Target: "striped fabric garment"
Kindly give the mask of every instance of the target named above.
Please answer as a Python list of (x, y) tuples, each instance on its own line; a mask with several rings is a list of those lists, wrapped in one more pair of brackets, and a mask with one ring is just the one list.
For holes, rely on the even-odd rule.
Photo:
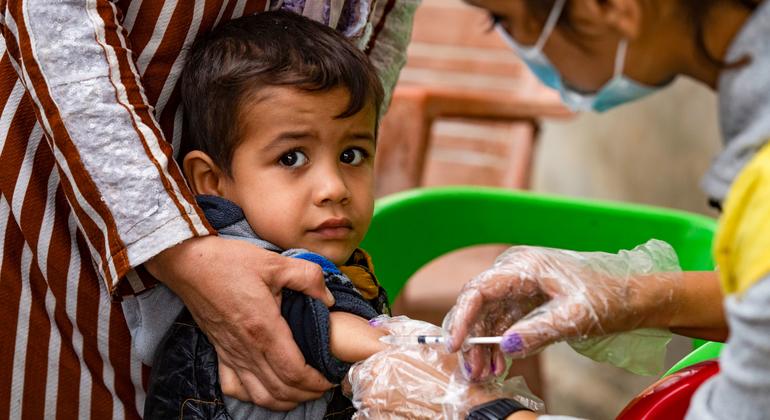
[[(142, 408), (148, 371), (132, 353), (129, 335), (120, 306), (115, 300), (141, 291), (155, 281), (136, 267), (164, 249), (186, 239), (211, 233), (173, 161), (173, 150), (183, 145), (177, 80), (184, 61), (183, 48), (219, 22), (276, 7), (267, 0), (0, 0), (0, 242), (0, 418), (139, 418)], [(391, 90), (403, 62), (413, 13), (418, 0), (376, 0), (369, 11), (366, 50), (382, 77), (387, 92)]]

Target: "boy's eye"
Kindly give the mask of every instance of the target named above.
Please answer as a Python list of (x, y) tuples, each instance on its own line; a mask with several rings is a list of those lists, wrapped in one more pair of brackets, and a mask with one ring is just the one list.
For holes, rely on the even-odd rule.
[(368, 155), (368, 153), (362, 149), (358, 148), (351, 148), (342, 152), (340, 156), (340, 161), (344, 163), (356, 166), (361, 164)]
[(279, 158), (279, 163), (284, 166), (289, 167), (300, 167), (307, 163), (308, 159), (304, 153), (300, 151), (295, 150), (284, 154)]

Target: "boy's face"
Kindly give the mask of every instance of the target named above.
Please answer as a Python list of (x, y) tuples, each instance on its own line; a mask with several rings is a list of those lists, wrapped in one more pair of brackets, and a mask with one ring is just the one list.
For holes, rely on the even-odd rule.
[(243, 210), (249, 223), (259, 236), (283, 248), (304, 248), (324, 256), (339, 265), (345, 262), (362, 240), (369, 226), (373, 210), (373, 176), (374, 166), (376, 111), (371, 103), (353, 116), (342, 119), (334, 118), (347, 108), (349, 97), (347, 89), (339, 88), (324, 92), (308, 92), (289, 87), (268, 87), (261, 90), (242, 106), (240, 117), (241, 127), (241, 142), (234, 152), (231, 169), (232, 177), (222, 176), (220, 191), (223, 196), (239, 205)]

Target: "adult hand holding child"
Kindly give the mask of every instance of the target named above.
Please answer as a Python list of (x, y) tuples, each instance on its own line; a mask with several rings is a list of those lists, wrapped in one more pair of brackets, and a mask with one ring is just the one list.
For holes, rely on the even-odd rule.
[(189, 240), (165, 251), (145, 264), (150, 273), (162, 281), (181, 297), (197, 322), (216, 348), (220, 361), (220, 372), (224, 393), (276, 410), (289, 410), (302, 401), (318, 398), (332, 386), (320, 373), (307, 365), (280, 313), (279, 306), (281, 288), (289, 288), (319, 299), (329, 306), (335, 301), (324, 284), (320, 266), (307, 261), (287, 258), (247, 243), (215, 237), (203, 237)]

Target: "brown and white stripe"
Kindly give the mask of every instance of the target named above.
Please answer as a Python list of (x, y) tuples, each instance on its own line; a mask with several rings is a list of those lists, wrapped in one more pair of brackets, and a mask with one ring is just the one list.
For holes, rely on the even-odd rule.
[[(160, 251), (187, 238), (211, 233), (185, 184), (167, 139), (173, 139), (175, 149), (183, 143), (177, 81), (184, 59), (183, 48), (220, 22), (268, 9), (269, 0), (89, 0), (61, 2), (46, 0), (0, 0), (0, 242), (0, 418), (138, 418), (142, 410), (147, 370), (133, 353), (123, 313), (114, 300), (136, 294), (155, 282), (136, 267)], [(400, 31), (389, 26), (389, 13), (397, 13), (401, 1), (408, 15), (415, 0), (379, 0), (375, 5), (371, 25), (376, 30), (366, 51), (391, 73), (402, 64), (399, 57), (381, 59), (396, 50), (402, 56), (406, 43), (383, 35)], [(392, 19), (407, 36), (410, 20)]]

